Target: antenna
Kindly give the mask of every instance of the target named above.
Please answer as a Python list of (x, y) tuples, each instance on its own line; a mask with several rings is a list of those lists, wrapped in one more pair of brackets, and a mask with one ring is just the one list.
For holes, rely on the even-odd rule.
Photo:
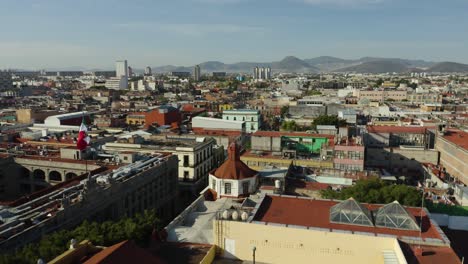
[(422, 173), (424, 174), (423, 178), (422, 189), (421, 199), (420, 216), (419, 234), (419, 243), (418, 247), (421, 251), (422, 252), (421, 246), (422, 236), (422, 224), (423, 222), (422, 215), (424, 203), (424, 185), (426, 181), (426, 173)]

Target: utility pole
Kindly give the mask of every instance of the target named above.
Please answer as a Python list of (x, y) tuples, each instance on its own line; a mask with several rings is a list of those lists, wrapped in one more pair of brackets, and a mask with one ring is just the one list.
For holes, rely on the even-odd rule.
[(257, 263), (256, 262), (255, 258), (256, 256), (255, 255), (256, 251), (256, 247), (254, 246), (252, 247), (253, 259), (253, 264)]

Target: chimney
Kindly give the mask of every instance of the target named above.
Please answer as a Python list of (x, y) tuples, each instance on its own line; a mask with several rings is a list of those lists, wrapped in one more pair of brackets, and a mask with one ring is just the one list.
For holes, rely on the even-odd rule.
[(231, 143), (228, 150), (228, 160), (229, 160), (233, 161), (240, 160), (240, 153), (238, 145), (235, 143)]

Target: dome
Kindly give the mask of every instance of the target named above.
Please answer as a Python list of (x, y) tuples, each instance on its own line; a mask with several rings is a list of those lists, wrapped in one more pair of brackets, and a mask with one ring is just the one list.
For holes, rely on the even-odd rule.
[(214, 170), (212, 174), (219, 179), (227, 179), (240, 180), (255, 177), (258, 173), (258, 172), (250, 168), (244, 163), (240, 160), (240, 155), (238, 145), (232, 142), (228, 149), (228, 159), (218, 168)]

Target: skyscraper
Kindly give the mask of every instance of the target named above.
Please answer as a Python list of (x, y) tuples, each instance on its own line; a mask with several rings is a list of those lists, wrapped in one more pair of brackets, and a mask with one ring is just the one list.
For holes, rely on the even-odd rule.
[(152, 75), (152, 70), (150, 66), (147, 66), (145, 69), (145, 75), (148, 76)]
[(117, 61), (116, 64), (116, 77), (120, 77), (124, 76), (124, 77), (128, 78), (128, 69), (127, 60), (123, 60), (121, 61)]
[(128, 66), (128, 72), (127, 70), (128, 76), (128, 77), (132, 77), (133, 75), (133, 70), (131, 66)]
[(269, 67), (255, 67), (254, 70), (253, 79), (256, 80), (267, 80), (271, 79), (271, 68)]
[(196, 65), (194, 68), (194, 80), (196, 81), (200, 81), (201, 77), (201, 70), (199, 65)]
[(259, 68), (257, 67), (254, 68), (253, 79), (255, 80), (259, 79)]

